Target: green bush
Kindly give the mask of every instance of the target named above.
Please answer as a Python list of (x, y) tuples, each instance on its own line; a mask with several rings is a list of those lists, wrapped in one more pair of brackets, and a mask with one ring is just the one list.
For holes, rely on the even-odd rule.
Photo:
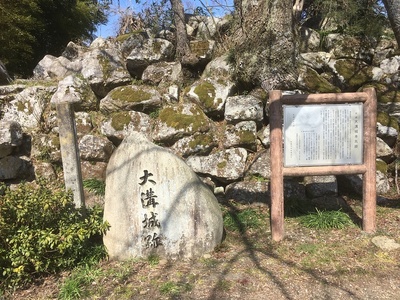
[[(24, 284), (36, 276), (48, 273), (54, 273), (61, 270), (72, 268), (92, 255), (99, 255), (98, 249), (102, 234), (108, 229), (109, 225), (102, 222), (102, 210), (97, 207), (89, 209), (75, 209), (72, 194), (60, 189), (52, 190), (44, 185), (50, 185), (44, 182), (40, 182), (36, 186), (24, 183), (13, 190), (6, 188), (4, 195), (0, 196), (0, 271), (0, 288), (7, 288)], [(105, 255), (104, 249), (101, 255)]]

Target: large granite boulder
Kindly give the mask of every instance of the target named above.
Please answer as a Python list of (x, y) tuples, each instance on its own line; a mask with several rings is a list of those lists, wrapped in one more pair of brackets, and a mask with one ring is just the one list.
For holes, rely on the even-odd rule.
[(221, 242), (223, 235), (223, 223), (221, 210), (214, 195), (182, 160), (167, 150), (148, 141), (142, 134), (132, 132), (121, 144), (113, 154), (109, 162), (107, 170), (104, 215), (104, 219), (110, 223), (111, 227), (104, 237), (104, 242), (110, 258), (123, 260), (138, 257), (146, 257), (150, 255), (156, 255), (166, 258), (191, 258), (200, 256), (211, 251)]

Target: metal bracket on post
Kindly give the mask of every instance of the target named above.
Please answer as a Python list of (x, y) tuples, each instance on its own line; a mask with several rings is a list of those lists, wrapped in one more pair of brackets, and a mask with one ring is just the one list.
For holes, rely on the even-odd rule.
[(79, 151), (77, 140), (74, 112), (71, 103), (67, 102), (56, 103), (56, 107), (58, 119), (60, 144), (65, 184), (67, 190), (72, 190), (75, 207), (79, 208), (85, 206), (80, 160)]

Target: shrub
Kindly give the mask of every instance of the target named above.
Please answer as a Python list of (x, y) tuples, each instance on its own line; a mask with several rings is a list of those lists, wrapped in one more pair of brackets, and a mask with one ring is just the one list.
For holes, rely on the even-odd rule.
[[(100, 208), (96, 207), (89, 209), (75, 209), (72, 194), (60, 189), (53, 191), (48, 188), (49, 183), (39, 182), (38, 186), (23, 183), (14, 190), (6, 188), (4, 195), (0, 197), (0, 270), (3, 270), (0, 274), (0, 287), (8, 288), (26, 283), (36, 276), (48, 273), (54, 273), (61, 270), (71, 268), (95, 253), (98, 257), (98, 246), (101, 236), (110, 226), (102, 221), (102, 212)], [(105, 255), (104, 249), (101, 255)]]

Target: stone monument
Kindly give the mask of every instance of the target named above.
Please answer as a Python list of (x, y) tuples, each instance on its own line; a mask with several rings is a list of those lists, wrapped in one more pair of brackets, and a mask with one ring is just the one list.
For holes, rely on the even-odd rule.
[(111, 226), (110, 230), (104, 235), (104, 243), (107, 249), (110, 259), (122, 260), (139, 257), (147, 257), (151, 255), (157, 255), (168, 259), (189, 258), (197, 257), (211, 251), (223, 240), (223, 223), (221, 210), (214, 195), (188, 166), (178, 157), (169, 151), (152, 143), (139, 133), (131, 132), (114, 152), (107, 166), (104, 218)]

